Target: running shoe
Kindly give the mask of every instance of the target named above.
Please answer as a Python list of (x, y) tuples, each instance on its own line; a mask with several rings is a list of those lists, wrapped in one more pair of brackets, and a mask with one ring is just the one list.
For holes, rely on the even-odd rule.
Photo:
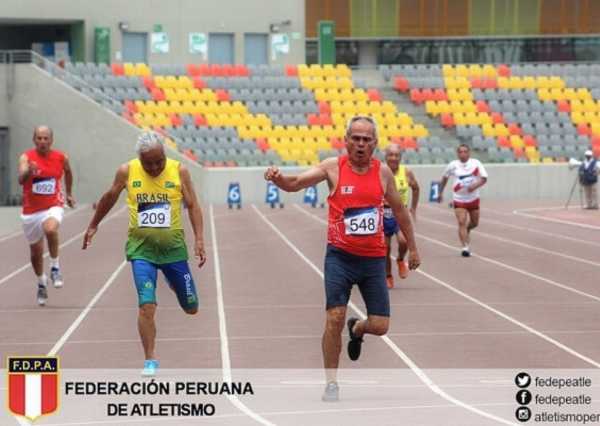
[(62, 287), (64, 283), (62, 275), (59, 269), (54, 267), (51, 268), (50, 277), (53, 284), (54, 288), (60, 288)]
[(394, 284), (393, 275), (392, 277), (391, 275), (386, 277), (387, 288), (390, 289), (394, 288)]
[(470, 250), (467, 248), (463, 248), (461, 252), (461, 256), (466, 257), (470, 257), (471, 255)]
[(326, 386), (324, 392), (322, 396), (322, 401), (327, 402), (335, 402), (339, 401), (339, 387), (337, 383), (335, 382), (329, 382)]
[(358, 360), (360, 356), (362, 343), (363, 343), (363, 337), (358, 337), (354, 334), (353, 329), (355, 325), (359, 320), (358, 318), (350, 317), (347, 322), (349, 336), (350, 340), (348, 343), (347, 350), (349, 358), (354, 361)]
[(398, 272), (401, 279), (405, 279), (408, 277), (409, 273), (409, 269), (407, 263), (403, 260), (397, 259)]
[(38, 284), (37, 295), (37, 302), (39, 306), (44, 306), (46, 303), (48, 297), (47, 290), (46, 286)]
[(144, 367), (142, 371), (142, 376), (148, 377), (155, 376), (158, 368), (159, 364), (158, 360), (145, 360), (144, 363)]

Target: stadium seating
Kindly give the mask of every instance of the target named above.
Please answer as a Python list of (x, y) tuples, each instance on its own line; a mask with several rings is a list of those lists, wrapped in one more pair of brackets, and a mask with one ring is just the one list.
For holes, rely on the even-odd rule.
[(409, 97), (412, 102), (423, 107), (430, 116), (439, 118), (441, 125), (477, 149), (488, 152), (488, 160), (500, 162), (514, 161), (545, 162), (564, 161), (570, 157), (581, 157), (582, 153), (591, 146), (596, 155), (600, 155), (600, 64), (545, 64), (485, 65), (473, 64), (469, 65), (398, 65), (381, 67), (382, 75), (399, 92)]
[[(169, 143), (189, 157), (207, 166), (313, 165), (325, 158), (339, 154), (344, 148), (343, 138), (347, 121), (353, 115), (360, 114), (372, 116), (379, 124), (379, 149), (377, 153), (381, 158), (381, 150), (391, 143), (399, 144), (411, 153), (406, 156), (416, 163), (432, 161), (429, 150), (429, 130), (406, 114), (400, 112), (392, 102), (385, 101), (378, 90), (362, 88), (352, 80), (352, 71), (346, 65), (300, 66), (187, 65), (101, 64), (68, 63), (65, 67), (64, 81), (142, 129), (153, 129), (169, 136)], [(418, 149), (427, 155), (415, 155)]]

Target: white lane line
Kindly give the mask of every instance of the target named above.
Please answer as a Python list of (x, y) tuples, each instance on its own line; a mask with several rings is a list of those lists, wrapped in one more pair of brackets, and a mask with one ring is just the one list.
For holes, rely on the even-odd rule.
[[(512, 239), (508, 239), (477, 230), (475, 235), (480, 235), (484, 237), (505, 243), (514, 245), (546, 254), (564, 258), (569, 260), (586, 264), (597, 267), (600, 267), (600, 263), (591, 260), (569, 255), (561, 252), (549, 250)], [(419, 219), (421, 221), (427, 222), (439, 225), (447, 228), (456, 229), (457, 225), (451, 225), (444, 222), (429, 218), (421, 215)]]
[[(110, 286), (114, 281), (119, 273), (125, 266), (128, 263), (124, 260), (111, 275), (107, 281), (90, 301), (86, 307), (54, 345), (47, 354), (47, 356), (55, 356), (68, 339), (78, 327), (85, 318), (93, 306)], [(15, 420), (22, 426), (27, 426), (31, 424), (30, 422), (20, 417), (14, 416)]]
[[(593, 300), (596, 302), (600, 302), (600, 297), (594, 295), (574, 288), (547, 278), (541, 276), (507, 264), (472, 252), (471, 257), (477, 258), (501, 267), (537, 280), (544, 282), (548, 284), (576, 294)], [(426, 236), (421, 234), (416, 234), (418, 237), (430, 242), (452, 250), (456, 252), (457, 248), (443, 242)]]
[[(544, 282), (548, 284), (593, 300), (596, 302), (600, 302), (600, 297), (574, 288), (547, 278), (541, 276), (507, 264), (481, 255), (472, 253), (471, 256), (477, 258), (501, 267), (537, 280)], [(451, 246), (443, 242), (426, 236), (422, 234), (415, 233), (416, 236), (425, 240), (444, 247), (454, 251), (457, 251), (456, 247)], [(319, 221), (326, 224), (326, 221), (319, 217), (296, 205), (294, 205), (297, 209), (311, 217), (313, 217)]]
[[(515, 423), (486, 412), (453, 397), (441, 388), (419, 367), (387, 336), (380, 337), (404, 363), (408, 365), (413, 372), (430, 390), (444, 399), (460, 407), (479, 415), (503, 424), (514, 425)], [(251, 206), (261, 218), (290, 248), (323, 279), (324, 277), (323, 272), (294, 245), (254, 204)], [(366, 315), (352, 302), (347, 305), (358, 314), (362, 319), (366, 319)], [(320, 221), (327, 223), (317, 216), (305, 211), (306, 214), (311, 216)], [(294, 205), (297, 209), (304, 211), (300, 207)]]
[[(543, 339), (562, 350), (597, 368), (600, 368), (600, 363), (586, 356), (563, 344), (541, 332), (496, 309), (468, 294), (462, 291), (426, 272), (421, 269), (417, 269), (416, 272), (420, 273), (434, 282), (444, 287), (454, 293), (468, 300), (506, 320), (531, 333)], [(432, 242), (442, 245), (454, 250), (454, 248), (431, 238), (419, 235), (420, 237)], [(304, 211), (308, 215), (321, 222), (326, 222), (322, 219), (309, 212), (304, 209), (297, 207), (300, 211)]]
[[(221, 356), (223, 376), (223, 382), (232, 382), (232, 377), (230, 356), (227, 332), (225, 311), (224, 307), (223, 288), (219, 255), (216, 233), (213, 204), (209, 205), (209, 215), (212, 243), (214, 260), (215, 276), (215, 280), (217, 295), (217, 299), (219, 323), (219, 329), (221, 344)], [(269, 426), (274, 426), (274, 424), (253, 411), (238, 399), (237, 396), (228, 394), (227, 397), (234, 406), (258, 423)]]
[[(64, 214), (64, 218), (66, 218), (86, 210), (89, 205), (88, 204), (84, 204), (74, 209), (69, 210)], [(18, 236), (22, 236), (23, 234), (23, 230), (19, 230), (3, 236), (0, 236), (0, 243)]]
[[(437, 337), (460, 336), (495, 336), (510, 335), (514, 336), (527, 334), (530, 332), (523, 330), (514, 330), (512, 331), (460, 331), (438, 332), (416, 332), (394, 333), (386, 333), (391, 337)], [(227, 336), (230, 341), (269, 340), (304, 339), (322, 339), (322, 334), (308, 335), (298, 335), (262, 335), (240, 336)], [(139, 338), (137, 339), (109, 339), (71, 340), (65, 343), (69, 345), (124, 344), (139, 344)], [(168, 338), (157, 338), (155, 342), (195, 342), (220, 341), (220, 337), (209, 337), (200, 336), (196, 337)], [(542, 333), (558, 335), (585, 335), (600, 334), (600, 330), (541, 330)], [(0, 347), (5, 346), (45, 346), (52, 345), (56, 342), (41, 341), (39, 342), (0, 342)]]
[[(0, 279), (0, 285), (1, 285), (15, 276), (31, 267), (31, 263), (27, 263), (19, 268)], [(86, 231), (85, 230), (70, 238), (64, 242), (59, 245), (59, 250), (71, 244), (75, 241), (79, 239), (84, 235)], [(115, 212), (104, 221), (102, 222), (105, 223), (111, 220), (126, 209), (126, 205)], [(48, 251), (42, 256), (45, 258), (49, 256)]]
[(516, 215), (534, 219), (537, 220), (542, 220), (555, 223), (578, 227), (586, 229), (600, 230), (600, 226), (597, 226), (581, 223), (565, 220), (546, 217), (527, 213), (523, 212), (529, 209), (517, 209), (512, 211)]
[[(409, 405), (378, 407), (348, 408), (311, 410), (279, 411), (269, 411), (258, 413), (265, 416), (293, 416), (322, 414), (320, 415), (335, 414), (370, 412), (400, 410), (407, 410), (422, 409), (429, 410), (434, 409), (457, 408), (451, 404), (423, 404), (421, 405)], [(53, 423), (45, 424), (45, 426), (76, 426), (99, 425), (119, 425), (141, 423), (166, 422), (185, 422), (184, 417), (159, 417), (157, 418), (149, 418), (125, 420), (126, 419), (116, 420), (92, 421), (61, 423)], [(219, 414), (203, 419), (208, 422), (212, 419), (240, 418), (245, 416), (245, 414), (232, 413), (230, 414)], [(514, 403), (494, 402), (474, 404), (474, 406), (485, 407), (507, 407), (514, 406)]]
[[(500, 226), (514, 229), (522, 231), (551, 237), (554, 239), (561, 239), (572, 242), (596, 247), (600, 247), (600, 243), (595, 242), (584, 239), (577, 238), (557, 233), (543, 231), (527, 227), (519, 226), (491, 219), (487, 215), (483, 222), (488, 223)], [(431, 210), (438, 211), (442, 213), (446, 213), (446, 211), (438, 207), (427, 205), (422, 206)], [(485, 213), (499, 213), (489, 209), (485, 209)], [(513, 216), (512, 212), (505, 215)], [(454, 216), (452, 216), (453, 220)]]
[(105, 283), (99, 290), (80, 314), (47, 354), (49, 356), (54, 356), (60, 350), (67, 340), (79, 326), (88, 314), (91, 309), (108, 289), (116, 279), (119, 274), (127, 264), (127, 261), (123, 261), (111, 275)]

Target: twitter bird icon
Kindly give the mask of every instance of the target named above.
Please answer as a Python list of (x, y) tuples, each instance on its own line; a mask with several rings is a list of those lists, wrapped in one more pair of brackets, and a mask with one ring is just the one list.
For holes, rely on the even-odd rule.
[(531, 378), (530, 375), (524, 372), (521, 372), (516, 375), (515, 380), (515, 384), (520, 388), (525, 388), (529, 386), (531, 382)]

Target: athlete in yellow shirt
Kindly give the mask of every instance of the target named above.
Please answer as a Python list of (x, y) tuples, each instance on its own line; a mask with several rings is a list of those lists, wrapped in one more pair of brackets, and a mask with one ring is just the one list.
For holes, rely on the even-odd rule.
[[(410, 211), (413, 221), (416, 222), (416, 213), (419, 197), (419, 185), (412, 171), (405, 166), (400, 164), (401, 160), (402, 152), (401, 148), (396, 144), (389, 144), (385, 151), (385, 161), (394, 174), (394, 177), (397, 189), (405, 206), (408, 206), (409, 196), (409, 189), (411, 190)], [(394, 288), (394, 283), (391, 268), (391, 260), (390, 256), (391, 248), (391, 239), (395, 234), (398, 244), (398, 251), (397, 262), (400, 278), (405, 279), (408, 275), (409, 269), (404, 260), (407, 249), (406, 241), (404, 235), (400, 233), (400, 229), (389, 206), (384, 205), (384, 233), (387, 247), (386, 268), (386, 278), (388, 288)]]
[(129, 210), (128, 238), (125, 249), (127, 260), (131, 262), (135, 284), (137, 289), (139, 310), (138, 329), (145, 355), (143, 375), (155, 375), (158, 365), (155, 355), (155, 326), (157, 270), (161, 270), (178, 299), (179, 304), (187, 314), (196, 314), (198, 310), (198, 298), (194, 282), (187, 262), (188, 256), (182, 221), (182, 201), (186, 204), (195, 239), (194, 251), (201, 268), (206, 259), (203, 238), (203, 222), (201, 209), (195, 194), (189, 171), (177, 161), (166, 158), (161, 136), (153, 132), (145, 132), (138, 139), (136, 149), (139, 157), (119, 167), (114, 182), (98, 203), (95, 214), (89, 225), (84, 238), (83, 250), (89, 246), (100, 222), (116, 203), (123, 189), (127, 189), (127, 203)]

